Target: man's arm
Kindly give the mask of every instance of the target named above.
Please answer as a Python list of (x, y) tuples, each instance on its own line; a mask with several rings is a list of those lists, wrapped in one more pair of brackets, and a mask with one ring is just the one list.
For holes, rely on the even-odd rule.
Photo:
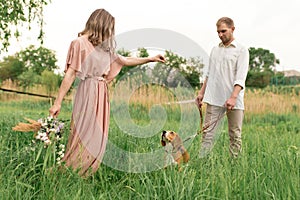
[(226, 103), (225, 101), (225, 106), (228, 110), (232, 110), (236, 104), (236, 100), (240, 92), (243, 88), (239, 85), (235, 85), (232, 93), (229, 99), (227, 99)]
[(202, 102), (205, 92), (207, 84), (207, 77), (204, 81), (202, 86), (198, 93), (198, 96), (196, 98), (196, 104), (199, 106), (197, 107), (201, 107), (203, 103)]

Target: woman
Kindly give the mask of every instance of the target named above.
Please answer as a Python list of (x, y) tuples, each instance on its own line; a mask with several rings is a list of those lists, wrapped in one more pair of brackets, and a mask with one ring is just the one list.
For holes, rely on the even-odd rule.
[(77, 76), (80, 80), (75, 97), (72, 115), (71, 130), (65, 155), (63, 159), (66, 165), (78, 170), (80, 175), (87, 175), (90, 168), (93, 174), (98, 168), (104, 154), (108, 136), (109, 119), (110, 109), (107, 84), (118, 74), (123, 66), (132, 66), (144, 64), (150, 62), (165, 62), (164, 56), (159, 55), (152, 57), (145, 58), (125, 57), (118, 55), (114, 52), (115, 48), (114, 43), (114, 30), (115, 20), (113, 16), (104, 9), (96, 9), (90, 16), (83, 31), (78, 34), (78, 38), (72, 41), (68, 52), (65, 69), (65, 76), (60, 87), (58, 94), (53, 106), (49, 110), (50, 116), (57, 117), (60, 111), (62, 101)]

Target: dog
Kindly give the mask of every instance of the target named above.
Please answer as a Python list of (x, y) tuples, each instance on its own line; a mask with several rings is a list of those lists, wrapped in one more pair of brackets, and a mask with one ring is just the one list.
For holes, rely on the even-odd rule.
[[(187, 150), (184, 148), (183, 143), (181, 139), (177, 133), (173, 131), (165, 131), (165, 129), (162, 133), (161, 138), (161, 145), (165, 148), (167, 144), (171, 144), (172, 146), (171, 154), (175, 162), (177, 163), (178, 169), (180, 171), (182, 170), (181, 165), (182, 162), (186, 163), (189, 161), (190, 157), (190, 156)], [(167, 149), (166, 152), (168, 153)]]

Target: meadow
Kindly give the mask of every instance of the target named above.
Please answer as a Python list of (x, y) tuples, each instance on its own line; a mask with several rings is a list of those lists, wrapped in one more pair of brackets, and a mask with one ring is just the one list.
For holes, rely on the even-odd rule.
[[(84, 179), (69, 169), (61, 170), (52, 162), (45, 162), (48, 152), (40, 145), (33, 148), (32, 143), (33, 134), (16, 132), (10, 129), (26, 117), (37, 119), (48, 115), (49, 104), (48, 100), (25, 97), (16, 98), (12, 101), (2, 100), (0, 104), (0, 199), (125, 199), (192, 199), (270, 199), (295, 200), (300, 199), (300, 101), (299, 94), (293, 91), (285, 92), (270, 90), (254, 90), (248, 89), (245, 98), (246, 109), (243, 130), (243, 152), (236, 160), (231, 157), (228, 150), (229, 141), (225, 122), (220, 135), (211, 153), (208, 157), (200, 159), (198, 156), (201, 144), (201, 136), (197, 136), (186, 144), (191, 157), (190, 162), (184, 166), (180, 173), (175, 166), (170, 166), (165, 169), (145, 170), (144, 172), (134, 171), (130, 172), (130, 165), (120, 170), (109, 163), (109, 155), (105, 157), (108, 164), (103, 164), (94, 175)], [(199, 125), (199, 116), (197, 108), (189, 105), (186, 110), (179, 105), (160, 105), (157, 109), (154, 105), (176, 100), (171, 91), (148, 87), (144, 87), (130, 94), (127, 105), (122, 106), (122, 97), (129, 95), (128, 91), (122, 89), (118, 92), (111, 94), (112, 103), (109, 140), (120, 148), (128, 152), (141, 153), (154, 152), (154, 154), (163, 152), (160, 142), (161, 130), (166, 129), (180, 130), (197, 129)], [(135, 124), (142, 130), (150, 124), (154, 132), (150, 137), (138, 137), (124, 132), (124, 128), (120, 124)], [(72, 107), (72, 101), (66, 101), (59, 117), (66, 120), (64, 142), (66, 142)], [(128, 109), (130, 121), (117, 115), (124, 109)], [(195, 133), (187, 131), (184, 137)], [(188, 95), (178, 91), (184, 98)], [(150, 165), (160, 160), (151, 160)], [(186, 117), (192, 121), (182, 119)], [(156, 108), (159, 114), (155, 114)]]

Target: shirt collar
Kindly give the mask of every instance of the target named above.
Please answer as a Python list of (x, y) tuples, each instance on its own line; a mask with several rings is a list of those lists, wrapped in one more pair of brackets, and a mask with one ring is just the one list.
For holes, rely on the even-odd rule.
[(226, 46), (221, 42), (219, 43), (219, 47), (226, 47), (224, 48), (233, 47), (237, 47), (237, 43), (236, 40), (234, 40), (227, 46)]

